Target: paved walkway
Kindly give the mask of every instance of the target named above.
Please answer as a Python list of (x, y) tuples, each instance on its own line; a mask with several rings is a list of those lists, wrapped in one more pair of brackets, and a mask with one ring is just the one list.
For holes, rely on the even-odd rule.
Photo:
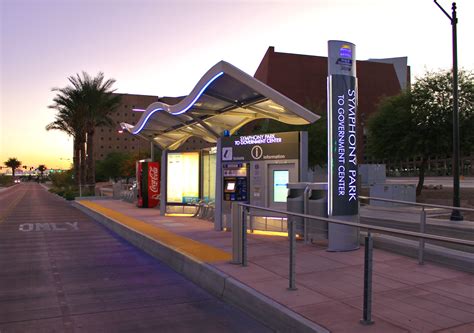
[[(288, 291), (288, 242), (286, 237), (249, 235), (249, 266), (245, 267), (230, 264), (223, 254), (231, 255), (231, 233), (214, 231), (212, 223), (194, 218), (160, 216), (158, 209), (140, 209), (131, 204), (116, 200), (101, 200), (80, 203), (133, 228), (130, 223), (140, 224), (142, 233), (150, 234), (163, 244), (169, 243), (170, 248), (187, 253), (198, 261), (209, 264), (276, 302), (333, 332), (474, 332), (474, 275), (430, 264), (419, 266), (416, 260), (376, 249), (374, 253), (373, 294), (373, 326), (363, 326), (359, 322), (362, 316), (363, 272), (364, 249), (342, 253), (326, 252), (324, 242), (308, 245), (297, 242), (296, 279), (298, 291)], [(201, 251), (187, 252), (187, 249), (177, 248), (174, 239), (200, 243), (204, 246), (204, 257), (200, 256)]]

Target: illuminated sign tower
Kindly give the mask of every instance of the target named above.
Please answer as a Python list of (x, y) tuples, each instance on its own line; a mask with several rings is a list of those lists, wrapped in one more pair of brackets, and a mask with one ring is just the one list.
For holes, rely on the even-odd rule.
[[(328, 180), (328, 215), (333, 218), (357, 223), (358, 209), (358, 195), (357, 180), (358, 170), (356, 154), (356, 125), (357, 103), (358, 94), (357, 89), (356, 66), (355, 45), (351, 43), (342, 41), (328, 41), (328, 48)], [(358, 238), (359, 228), (329, 224), (329, 251), (347, 251), (359, 248)]]

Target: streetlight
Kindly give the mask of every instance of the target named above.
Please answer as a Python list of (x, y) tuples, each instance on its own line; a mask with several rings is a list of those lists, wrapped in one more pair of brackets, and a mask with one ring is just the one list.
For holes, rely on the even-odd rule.
[[(457, 53), (457, 22), (456, 3), (452, 2), (452, 15), (450, 16), (439, 4), (436, 0), (434, 0), (435, 3), (448, 18), (450, 20), (452, 27), (453, 76), (453, 163), (452, 167), (453, 173), (453, 207), (460, 207), (460, 191), (459, 168), (459, 125), (458, 102), (458, 76)], [(454, 221), (462, 221), (463, 217), (458, 209), (453, 209), (450, 219)]]

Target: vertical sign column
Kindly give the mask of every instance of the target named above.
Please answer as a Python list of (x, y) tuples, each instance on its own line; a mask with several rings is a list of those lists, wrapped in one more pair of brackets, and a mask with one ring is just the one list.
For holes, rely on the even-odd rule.
[[(328, 215), (333, 218), (353, 222), (358, 222), (358, 199), (357, 178), (358, 170), (356, 154), (356, 125), (357, 103), (358, 94), (357, 89), (355, 45), (344, 41), (328, 41), (328, 48), (328, 149)], [(358, 228), (332, 224), (328, 226), (329, 251), (349, 251), (359, 248), (358, 236), (359, 232)]]

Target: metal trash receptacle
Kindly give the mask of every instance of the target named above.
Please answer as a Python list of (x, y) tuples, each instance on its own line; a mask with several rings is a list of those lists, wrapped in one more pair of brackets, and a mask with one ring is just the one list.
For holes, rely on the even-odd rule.
[[(287, 201), (287, 211), (292, 212), (303, 214), (304, 212), (304, 196), (305, 190), (307, 186), (307, 183), (288, 183), (287, 186), (288, 190)], [(303, 235), (304, 231), (304, 222), (302, 217), (298, 217), (289, 215), (288, 218), (288, 224), (293, 221), (295, 225), (296, 234)]]
[[(327, 183), (310, 183), (307, 185), (310, 192), (307, 202), (306, 214), (321, 217), (328, 218), (327, 201), (328, 191), (328, 187)], [(305, 236), (307, 240), (324, 240), (328, 238), (328, 226), (327, 222), (309, 219), (307, 219), (306, 224), (306, 231)]]

